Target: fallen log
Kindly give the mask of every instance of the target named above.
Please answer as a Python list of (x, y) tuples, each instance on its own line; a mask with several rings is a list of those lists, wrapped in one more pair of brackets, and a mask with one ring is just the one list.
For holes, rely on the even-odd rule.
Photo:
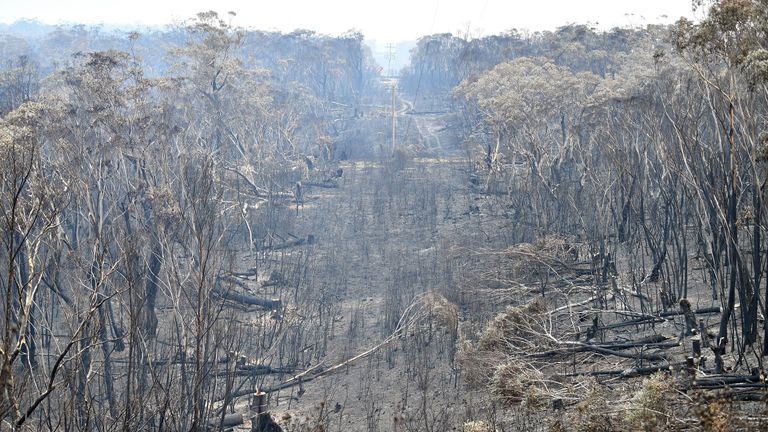
[[(694, 311), (695, 314), (705, 314), (720, 313), (720, 306), (714, 306), (716, 307), (701, 308)], [(663, 317), (670, 317), (675, 316), (684, 315), (685, 312), (678, 310), (676, 311), (669, 311), (658, 314), (658, 316)]]
[[(197, 363), (193, 356), (189, 356), (184, 359), (177, 358), (169, 359), (149, 360), (140, 364), (151, 367), (159, 367), (171, 365), (175, 365), (188, 364), (192, 365)], [(231, 360), (227, 357), (223, 357), (214, 362), (210, 361), (202, 362), (207, 365), (222, 364), (228, 364)], [(125, 358), (117, 358), (112, 360), (114, 363), (126, 364), (133, 361)]]
[(338, 188), (338, 184), (334, 181), (330, 180), (325, 180), (327, 181), (319, 182), (303, 182), (303, 185), (308, 186), (324, 188)]
[(281, 243), (274, 245), (270, 245), (264, 246), (259, 249), (263, 250), (278, 250), (285, 249), (297, 246), (304, 244), (306, 240), (302, 238), (298, 238), (300, 239), (291, 240)]
[(253, 267), (243, 272), (231, 272), (230, 274), (233, 276), (243, 278), (251, 277), (255, 276), (259, 273), (258, 272), (257, 268)]
[(757, 388), (768, 389), (768, 383), (758, 383), (746, 383), (724, 384), (719, 385), (712, 383), (711, 385), (707, 385), (695, 384), (690, 387), (693, 389), (697, 389), (708, 390), (729, 388), (732, 389), (742, 389)]
[(614, 356), (623, 358), (653, 361), (659, 361), (666, 360), (666, 355), (659, 353), (649, 353), (629, 354), (595, 345), (577, 342), (563, 342), (563, 344), (572, 345), (574, 346), (550, 351), (544, 353), (532, 354), (530, 357), (539, 358), (576, 352), (595, 352), (601, 354)]
[(702, 377), (693, 382), (692, 386), (707, 386), (722, 387), (728, 385), (750, 383), (748, 384), (757, 383), (763, 384), (760, 375), (716, 375), (712, 376)]
[[(647, 349), (656, 348), (663, 349), (676, 347), (680, 345), (678, 341), (669, 341), (664, 335), (653, 335), (634, 341), (621, 341), (613, 343), (589, 344), (585, 344), (561, 348), (540, 353), (533, 354), (532, 357), (547, 357), (556, 355), (567, 354), (578, 352), (583, 352), (594, 351), (594, 349), (602, 349), (606, 350), (617, 351), (634, 348), (640, 348)], [(632, 356), (634, 359), (636, 356)]]
[(621, 371), (619, 375), (624, 378), (629, 378), (633, 377), (651, 375), (658, 372), (663, 371), (668, 371), (672, 369), (672, 365), (662, 365), (660, 366), (653, 366), (638, 368), (631, 368)]
[[(421, 305), (421, 299), (415, 299), (405, 310), (402, 314), (397, 327), (388, 337), (376, 345), (365, 351), (335, 365), (327, 368), (320, 364), (312, 367), (282, 383), (276, 385), (270, 388), (264, 388), (257, 390), (266, 393), (270, 393), (302, 384), (324, 376), (330, 375), (341, 371), (348, 366), (359, 360), (367, 357), (400, 338), (404, 333), (407, 334), (408, 326), (414, 323), (407, 320), (411, 313)], [(237, 390), (230, 395), (230, 397), (239, 397), (253, 394), (254, 390)]]
[(566, 377), (591, 376), (619, 376), (627, 378), (650, 375), (662, 371), (669, 371), (676, 367), (683, 365), (683, 363), (676, 363), (674, 364), (670, 364), (637, 368), (632, 368), (621, 370), (590, 371), (578, 372), (561, 375), (561, 376)]
[(630, 320), (601, 326), (598, 330), (607, 330), (625, 327), (636, 325), (641, 325), (659, 323), (667, 321), (667, 318), (649, 316)]
[(315, 240), (315, 236), (311, 234), (304, 238), (298, 238), (281, 243), (274, 245), (269, 245), (258, 248), (263, 251), (272, 250), (272, 251), (285, 249), (293, 247), (300, 246), (306, 244), (314, 244)]
[(239, 279), (239, 278), (229, 274), (224, 274), (217, 277), (221, 281), (227, 282), (238, 286), (242, 288), (246, 288), (247, 286), (243, 280)]
[(265, 370), (269, 373), (292, 373), (296, 370), (292, 367), (282, 367), (276, 368), (269, 365), (259, 364), (245, 364), (238, 366), (238, 369), (248, 371), (260, 371)]
[[(612, 349), (626, 349), (638, 347), (658, 346), (664, 343), (669, 343), (667, 337), (660, 334), (656, 334), (632, 341), (623, 341), (611, 343), (607, 343), (595, 344), (599, 347)], [(676, 341), (673, 346), (679, 346)]]
[(223, 420), (221, 417), (212, 418), (208, 420), (208, 425), (215, 428), (215, 427), (220, 425), (221, 427), (228, 428), (236, 426), (243, 424), (243, 415), (238, 413), (231, 413), (223, 416)]
[(271, 374), (286, 374), (295, 372), (294, 368), (276, 368), (266, 365), (244, 365), (239, 367), (234, 371), (224, 371), (217, 374), (217, 376), (227, 376), (232, 375), (240, 377), (245, 376), (270, 375)]
[(749, 402), (762, 402), (766, 401), (767, 397), (766, 392), (747, 392), (743, 393), (737, 392), (732, 395), (735, 400)]
[(564, 310), (568, 310), (582, 306), (586, 305), (599, 299), (601, 296), (594, 296), (577, 303), (570, 303), (556, 308), (549, 312), (549, 314), (553, 314)]
[[(652, 323), (663, 322), (672, 317), (684, 315), (684, 312), (678, 310), (676, 311), (669, 311), (654, 315), (647, 315), (634, 319), (617, 323), (610, 324), (600, 327), (600, 330), (605, 330), (637, 325), (650, 324)], [(710, 307), (708, 308), (702, 308), (695, 311), (695, 315), (718, 313), (720, 313), (720, 307)]]
[(224, 300), (232, 301), (248, 305), (259, 306), (269, 310), (280, 310), (283, 302), (279, 299), (266, 299), (258, 297), (242, 294), (230, 290), (214, 289), (213, 294)]

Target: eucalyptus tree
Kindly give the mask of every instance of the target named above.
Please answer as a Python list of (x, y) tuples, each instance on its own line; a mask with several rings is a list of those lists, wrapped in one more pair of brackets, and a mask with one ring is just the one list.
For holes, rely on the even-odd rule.
[[(766, 45), (763, 36), (768, 28), (765, 1), (737, 0), (706, 2), (710, 13), (701, 23), (696, 24), (683, 20), (679, 22), (675, 32), (676, 46), (699, 81), (700, 91), (706, 104), (707, 115), (693, 134), (680, 137), (681, 142), (690, 142), (694, 147), (682, 154), (686, 174), (695, 181), (699, 191), (698, 198), (707, 215), (711, 248), (706, 251), (722, 291), (723, 307), (715, 353), (721, 356), (730, 340), (742, 359), (746, 350), (757, 341), (757, 319), (765, 260), (760, 244), (765, 221), (764, 206), (764, 188), (766, 177), (764, 161), (760, 158), (762, 126), (758, 119), (765, 116), (766, 77), (765, 73)], [(739, 325), (741, 332), (728, 336), (728, 328), (734, 315), (737, 294), (741, 304)], [(693, 161), (703, 150), (710, 155), (699, 172), (692, 169)], [(751, 245), (749, 254), (741, 247), (745, 240)], [(764, 342), (763, 353), (767, 353)], [(727, 265), (727, 271), (720, 271)]]
[[(6, 115), (0, 122), (0, 146), (2, 166), (0, 177), (0, 210), (2, 214), (2, 268), (0, 272), (2, 276), (2, 341), (0, 347), (0, 419), (5, 423), (22, 425), (40, 404), (35, 398), (45, 399), (53, 390), (59, 365), (50, 369), (50, 380), (36, 370), (39, 360), (37, 352), (40, 307), (46, 294), (44, 280), (47, 261), (56, 252), (59, 218), (66, 196), (56, 191), (66, 180), (62, 173), (48, 168), (42, 155), (44, 142), (39, 133), (44, 107), (30, 103), (21, 106)], [(58, 364), (75, 343), (78, 335), (74, 335), (59, 356)], [(25, 376), (33, 378), (31, 383)]]
[(539, 232), (549, 232), (572, 224), (567, 216), (571, 203), (567, 198), (572, 195), (573, 181), (577, 179), (573, 149), (578, 140), (578, 128), (599, 84), (599, 77), (589, 73), (574, 73), (543, 58), (520, 58), (496, 66), (475, 80), (468, 80), (457, 87), (456, 93), (476, 106), (486, 123), (488, 132), (493, 136), (489, 149), (490, 183), (495, 175), (505, 175), (504, 171), (518, 172), (524, 167), (527, 172), (524, 181), (511, 183), (524, 197), (520, 204), (528, 202), (530, 213), (524, 219), (538, 228)]
[(4, 115), (23, 104), (32, 100), (36, 95), (39, 85), (40, 78), (39, 73), (39, 68), (35, 61), (26, 55), (21, 55), (15, 58), (10, 58), (0, 70), (0, 114)]

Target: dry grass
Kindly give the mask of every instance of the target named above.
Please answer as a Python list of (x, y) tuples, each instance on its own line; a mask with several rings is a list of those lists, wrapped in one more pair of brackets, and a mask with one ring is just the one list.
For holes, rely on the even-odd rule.
[(441, 294), (434, 290), (426, 293), (420, 298), (421, 303), (424, 305), (432, 322), (438, 326), (448, 331), (454, 338), (457, 337), (459, 320), (458, 307)]
[(493, 432), (490, 426), (484, 421), (469, 421), (463, 424), (463, 432)]
[(491, 380), (491, 389), (494, 395), (507, 405), (515, 405), (525, 402), (527, 406), (539, 406), (545, 403), (546, 395), (537, 389), (545, 380), (543, 373), (536, 369), (528, 366), (517, 361), (511, 361), (497, 366)]
[(702, 430), (718, 432), (726, 432), (744, 430), (748, 430), (747, 425), (742, 424), (737, 414), (737, 410), (734, 406), (733, 396), (731, 392), (727, 390), (722, 390), (711, 392), (699, 392), (694, 395), (694, 402), (692, 406), (692, 413), (698, 422)]
[(628, 413), (626, 417), (627, 426), (633, 430), (656, 431), (667, 431), (676, 430), (679, 422), (674, 418), (673, 407), (677, 392), (674, 380), (668, 374), (658, 373), (643, 380), (642, 386), (635, 394), (628, 405)]
[(608, 396), (605, 389), (593, 380), (588, 383), (588, 390), (586, 395), (566, 417), (569, 423), (568, 430), (583, 432), (609, 432), (623, 430), (617, 423), (616, 419), (608, 413), (612, 411), (609, 401)]

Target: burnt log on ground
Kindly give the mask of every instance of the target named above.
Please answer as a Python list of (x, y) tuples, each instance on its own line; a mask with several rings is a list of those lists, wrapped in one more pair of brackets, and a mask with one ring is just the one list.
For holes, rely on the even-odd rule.
[(768, 395), (764, 392), (736, 392), (732, 395), (735, 400), (746, 402), (764, 402), (768, 399)]
[(304, 238), (298, 238), (286, 241), (282, 243), (271, 245), (267, 245), (259, 247), (259, 250), (264, 251), (274, 251), (279, 250), (286, 249), (299, 246), (306, 244), (310, 245), (315, 243), (315, 236), (311, 234)]
[(254, 267), (242, 272), (231, 272), (230, 274), (233, 276), (243, 278), (257, 276), (258, 272), (258, 270)]
[(279, 310), (282, 306), (282, 301), (279, 299), (267, 299), (263, 298), (239, 293), (231, 290), (214, 289), (213, 294), (224, 300), (236, 302), (242, 304), (254, 306), (259, 306), (269, 310)]
[(250, 376), (293, 373), (296, 370), (292, 368), (275, 368), (268, 365), (241, 365), (243, 366), (238, 366), (234, 373), (230, 371), (228, 372), (221, 372), (216, 375), (221, 376), (226, 376), (233, 374), (240, 377), (245, 376), (245, 377)]
[(709, 390), (730, 388), (731, 389), (768, 389), (768, 383), (761, 383), (759, 382), (749, 383), (745, 383), (723, 384), (719, 385), (715, 384), (701, 385), (703, 384), (694, 383), (690, 388), (695, 389)]
[(609, 355), (623, 358), (652, 361), (659, 361), (666, 360), (667, 356), (663, 353), (636, 353), (638, 354), (625, 353), (612, 349), (586, 343), (574, 342), (568, 342), (565, 344), (570, 345), (562, 348), (540, 353), (531, 354), (530, 357), (537, 358), (543, 358), (550, 357), (577, 352), (593, 352), (605, 355)]
[(260, 248), (260, 250), (278, 250), (285, 249), (302, 245), (307, 241), (303, 238), (297, 238), (299, 239), (290, 240), (282, 243), (271, 245), (266, 245)]
[(700, 377), (692, 383), (692, 386), (698, 388), (722, 388), (726, 386), (730, 386), (746, 384), (752, 385), (753, 384), (757, 384), (764, 387), (766, 384), (760, 375), (710, 375), (712, 376)]
[(597, 377), (602, 376), (617, 376), (627, 378), (651, 375), (655, 373), (663, 371), (668, 372), (676, 368), (684, 365), (684, 363), (676, 363), (672, 364), (668, 364), (635, 368), (631, 368), (619, 370), (601, 370), (577, 372), (559, 375), (565, 377), (593, 376)]
[(668, 365), (662, 365), (658, 366), (654, 366), (635, 368), (631, 368), (621, 371), (618, 375), (624, 378), (628, 378), (642, 376), (651, 375), (658, 372), (663, 371), (667, 371), (671, 370), (672, 366)]
[[(761, 375), (714, 375), (712, 376), (700, 377), (696, 379), (687, 387), (684, 390), (696, 389), (709, 390), (729, 388), (768, 388), (768, 383), (761, 379)], [(661, 371), (669, 371), (673, 369), (683, 367), (685, 363), (671, 364), (621, 370), (587, 371), (561, 375), (566, 377), (587, 376), (615, 376), (632, 377), (644, 375), (649, 375)]]
[(601, 326), (598, 330), (608, 330), (620, 328), (627, 327), (635, 325), (645, 325), (665, 322), (669, 318), (665, 318), (656, 316), (646, 316), (648, 317), (643, 317), (621, 322), (609, 324)]
[[(534, 357), (545, 357), (582, 352), (601, 352), (605, 354), (611, 353), (614, 355), (613, 351), (618, 351), (635, 348), (652, 349), (661, 349), (672, 348), (680, 346), (679, 341), (672, 341), (661, 334), (649, 336), (635, 341), (620, 341), (597, 344), (593, 344), (573, 342), (573, 346), (569, 346), (540, 353), (531, 354)], [(625, 358), (632, 358), (649, 359), (638, 357), (638, 355), (626, 354)]]
[[(613, 329), (635, 325), (641, 325), (662, 322), (676, 316), (685, 315), (685, 313), (681, 311), (668, 311), (653, 315), (642, 316), (634, 319), (616, 323), (608, 324), (600, 327), (599, 330), (604, 330)], [(696, 315), (720, 313), (720, 307), (710, 307), (694, 310)]]
[[(714, 307), (710, 307), (697, 309), (693, 312), (698, 315), (699, 314), (706, 314), (719, 313), (722, 311), (718, 305)], [(659, 317), (671, 317), (675, 316), (684, 315), (686, 312), (678, 310), (679, 311), (669, 311), (658, 314)]]
[[(185, 364), (192, 365), (197, 363), (194, 356), (187, 356), (186, 358), (182, 359), (178, 357), (169, 359), (160, 359), (142, 362), (143, 366), (156, 367), (160, 367), (170, 365), (174, 365)], [(227, 357), (223, 357), (214, 362), (209, 361), (202, 363), (206, 365), (226, 364), (232, 361)], [(123, 358), (115, 358), (112, 362), (119, 363), (129, 363), (130, 360)]]
[(305, 186), (309, 186), (323, 188), (338, 188), (338, 184), (335, 181), (331, 180), (328, 180), (320, 182), (315, 182), (311, 181), (301, 183)]
[(649, 347), (651, 346), (662, 347), (666, 344), (672, 344), (668, 347), (672, 347), (680, 345), (676, 342), (669, 342), (669, 338), (660, 334), (656, 334), (636, 340), (611, 342), (606, 342), (596, 345), (603, 348), (614, 349), (616, 350), (640, 347)]
[[(244, 364), (245, 358), (236, 359), (237, 363), (235, 371), (237, 376), (243, 376), (277, 374), (293, 373), (296, 369), (292, 367), (272, 367), (271, 365), (259, 364)], [(162, 359), (143, 362), (143, 366), (154, 367), (162, 367), (172, 365), (193, 365), (197, 363), (193, 357), (189, 357), (183, 360), (178, 358), (170, 359)], [(204, 364), (209, 365), (217, 364), (222, 365), (230, 363), (232, 359), (225, 357), (213, 362), (204, 362)], [(123, 358), (115, 358), (113, 362), (124, 364), (130, 361)], [(224, 371), (218, 374), (222, 376), (232, 373)]]
[(212, 418), (208, 420), (208, 426), (215, 428), (220, 427), (225, 428), (229, 428), (241, 425), (244, 421), (243, 419), (243, 415), (238, 413), (229, 413), (231, 414), (226, 414), (222, 417)]
[(218, 275), (218, 280), (236, 285), (242, 288), (246, 288), (247, 286), (244, 281), (230, 274), (223, 274), (219, 276)]

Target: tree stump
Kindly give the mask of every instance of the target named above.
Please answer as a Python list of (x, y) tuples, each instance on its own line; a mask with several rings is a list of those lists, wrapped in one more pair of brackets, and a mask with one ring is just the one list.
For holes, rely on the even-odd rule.
[(254, 417), (252, 417), (252, 432), (283, 432), (283, 430), (274, 420), (268, 412), (264, 412), (266, 413), (261, 413)]
[(692, 334), (698, 330), (697, 320), (695, 314), (692, 309), (691, 304), (687, 299), (680, 299), (679, 304), (680, 308), (685, 318), (685, 324), (684, 337)]

